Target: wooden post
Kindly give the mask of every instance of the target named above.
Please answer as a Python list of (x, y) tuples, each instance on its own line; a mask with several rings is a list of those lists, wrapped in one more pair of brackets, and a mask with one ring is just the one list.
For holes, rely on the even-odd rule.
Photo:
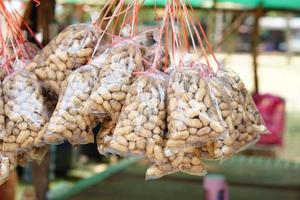
[[(29, 1), (27, 4), (26, 10), (25, 10), (23, 18), (24, 18), (24, 22), (25, 20), (28, 24), (33, 33), (36, 33), (38, 30), (38, 7), (35, 6), (36, 3), (32, 1)], [(28, 34), (28, 38), (27, 38), (29, 42), (36, 43), (35, 39), (32, 35)], [(27, 28), (23, 23), (22, 25), (22, 29), (26, 30)]]
[[(216, 43), (222, 39), (223, 27), (223, 21), (224, 15), (223, 11), (218, 11), (217, 13), (216, 11), (215, 32), (214, 43)], [(218, 50), (222, 51), (222, 47), (221, 46)]]
[(292, 18), (292, 14), (290, 13), (289, 12), (286, 16), (287, 27), (285, 33), (285, 37), (286, 35), (285, 39), (287, 44), (287, 64), (290, 65), (291, 63), (292, 55), (293, 55), (291, 42), (292, 36), (292, 32), (290, 24), (290, 22)]
[(56, 4), (55, 0), (49, 0), (45, 1), (41, 1), (41, 3), (39, 7), (38, 14), (39, 26), (42, 28), (43, 32), (43, 42), (42, 40), (43, 45), (45, 45), (49, 43), (52, 38), (50, 36), (50, 27), (51, 23), (53, 23), (55, 19), (55, 4)]
[(43, 163), (38, 164), (37, 162), (32, 162), (32, 166), (33, 182), (35, 193), (36, 200), (43, 200), (47, 199), (46, 195), (48, 190), (49, 180), (49, 168), (51, 160), (50, 157), (50, 150), (45, 156), (42, 162)]
[[(56, 2), (53, 0), (41, 1), (41, 3), (37, 8), (35, 3), (32, 0), (28, 2), (28, 6), (24, 15), (24, 20), (28, 22), (33, 32), (36, 33), (41, 27), (43, 35), (43, 39), (42, 44), (45, 45), (49, 43), (51, 39), (50, 30), (50, 25), (54, 22), (55, 14), (55, 6)], [(34, 161), (32, 164), (32, 169), (33, 183), (35, 190), (36, 200), (45, 200), (48, 189), (49, 181), (49, 175), (50, 155), (49, 151), (44, 158), (44, 159), (40, 165)], [(35, 42), (34, 38), (29, 38), (30, 42)]]
[(258, 52), (259, 36), (259, 20), (263, 13), (263, 9), (260, 6), (256, 8), (255, 15), (254, 25), (252, 33), (252, 52), (253, 64), (254, 80), (255, 92), (258, 92), (259, 90), (258, 70), (258, 64), (257, 60), (258, 56)]

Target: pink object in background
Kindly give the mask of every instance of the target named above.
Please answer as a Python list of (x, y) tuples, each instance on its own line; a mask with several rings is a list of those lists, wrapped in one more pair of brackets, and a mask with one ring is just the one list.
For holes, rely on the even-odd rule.
[(258, 144), (267, 144), (280, 145), (280, 147), (283, 143), (283, 135), (285, 124), (285, 100), (280, 97), (269, 94), (261, 94), (255, 93), (257, 94), (253, 94), (253, 99), (257, 107), (263, 118), (268, 129), (271, 133), (266, 135), (261, 135), (261, 139), (259, 140)]
[(229, 200), (229, 191), (228, 186), (225, 180), (224, 176), (216, 174), (210, 174), (206, 176), (205, 176), (203, 180), (203, 183), (205, 195), (205, 200)]

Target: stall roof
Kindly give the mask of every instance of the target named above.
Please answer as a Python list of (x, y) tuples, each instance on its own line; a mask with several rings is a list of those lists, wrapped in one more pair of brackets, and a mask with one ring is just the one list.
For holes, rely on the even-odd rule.
[[(263, 8), (273, 10), (271, 9), (290, 10), (299, 10), (300, 12), (300, 0), (286, 0), (282, 1), (278, 0), (215, 0), (216, 4), (216, 8), (223, 8), (244, 9), (253, 9), (259, 6), (262, 6)], [(214, 3), (214, 0), (189, 0), (189, 1), (193, 7), (212, 7)], [(155, 6), (153, 5), (161, 6), (166, 5), (164, 4), (168, 1), (166, 0), (145, 0), (145, 5), (148, 6)]]
[[(299, 10), (300, 12), (300, 0), (246, 0), (186, 0), (186, 2), (190, 2), (193, 7), (198, 8), (212, 8), (215, 1), (216, 5), (215, 3), (216, 8), (220, 8), (241, 9), (253, 9), (259, 6), (261, 6), (266, 9), (273, 10)], [(102, 4), (106, 1), (102, 0), (58, 0), (58, 3), (91, 4)], [(145, 6), (164, 6), (168, 0), (145, 0), (144, 3)], [(141, 2), (144, 0), (140, 0)], [(129, 1), (131, 0), (126, 0)]]

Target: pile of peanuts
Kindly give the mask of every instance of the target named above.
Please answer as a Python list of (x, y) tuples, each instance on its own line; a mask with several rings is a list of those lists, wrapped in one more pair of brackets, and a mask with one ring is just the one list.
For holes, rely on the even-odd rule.
[(112, 140), (110, 144), (111, 151), (120, 155), (145, 155), (148, 159), (161, 161), (162, 157), (159, 153), (163, 155), (162, 144), (164, 131), (166, 127), (165, 119), (166, 115), (166, 109), (165, 105), (166, 99), (166, 90), (168, 78), (165, 74), (157, 72), (147, 72), (138, 76), (138, 77), (130, 87), (118, 122), (114, 131)]
[(48, 126), (47, 131), (44, 138), (47, 143), (52, 144), (57, 144), (62, 143), (64, 139), (68, 139), (70, 143), (77, 144), (84, 144), (94, 142), (93, 135), (91, 132), (92, 127), (94, 124), (94, 116), (86, 115), (84, 110), (85, 104), (91, 93), (96, 80), (98, 76), (98, 68), (91, 65), (86, 65), (71, 73), (66, 80), (62, 83), (62, 91), (55, 109), (53, 113)]
[(26, 68), (26, 70), (34, 72), (42, 82), (42, 83), (49, 91), (55, 93), (53, 94), (59, 95), (61, 85), (63, 81), (73, 70), (78, 68), (86, 64), (89, 60), (93, 52), (95, 45), (97, 41), (97, 33), (95, 29), (90, 25), (81, 24), (77, 24), (68, 27), (58, 34), (58, 36), (53, 40), (39, 53), (35, 56), (32, 62)]
[(13, 152), (25, 150), (30, 150), (33, 146), (35, 142), (40, 143), (38, 136), (38, 134), (49, 119), (49, 113), (44, 103), (44, 99), (40, 85), (36, 75), (30, 72), (20, 71), (21, 72), (16, 72), (7, 77), (3, 82), (3, 88), (5, 107), (5, 112), (6, 120), (5, 118), (6, 128), (6, 137), (4, 137), (3, 149), (4, 151)]
[(222, 121), (222, 123), (227, 132), (227, 134), (222, 137), (219, 137), (215, 140), (210, 141), (206, 144), (200, 147), (201, 151), (201, 157), (205, 159), (220, 159), (225, 158), (230, 156), (234, 153), (234, 149), (233, 144), (235, 140), (234, 136), (235, 134), (235, 130), (233, 124), (233, 120), (231, 104), (230, 99), (228, 95), (226, 90), (224, 90), (224, 84), (220, 80), (215, 77), (209, 77), (207, 80), (208, 87), (212, 94), (212, 101), (215, 106), (214, 111), (219, 117)]
[(141, 53), (139, 49), (132, 43), (128, 42), (120, 42), (118, 45), (108, 50), (105, 62), (101, 67), (101, 70), (99, 74), (99, 80), (95, 85), (94, 89), (91, 95), (86, 104), (87, 109), (89, 113), (105, 116), (106, 118), (110, 118), (114, 121), (117, 121), (118, 118), (129, 87), (132, 82), (133, 71), (142, 71), (142, 62)]
[(192, 148), (188, 150), (183, 151), (185, 152), (176, 153), (171, 156), (167, 157), (165, 157), (166, 162), (164, 163), (151, 165), (147, 170), (146, 175), (146, 180), (156, 179), (160, 178), (165, 175), (177, 172), (183, 172), (189, 174), (198, 176), (202, 176), (206, 174), (206, 171), (204, 166), (200, 158), (201, 158), (201, 153), (199, 148), (194, 149)]
[[(167, 155), (181, 151), (182, 149), (199, 146), (202, 146), (217, 138), (227, 136), (227, 131), (224, 127), (223, 121), (217, 113), (218, 109), (215, 104), (215, 102), (212, 102), (214, 95), (219, 97), (223, 93), (216, 88), (215, 87), (213, 93), (206, 83), (205, 78), (201, 77), (197, 68), (183, 68), (178, 70), (174, 70), (171, 74), (169, 86), (167, 91), (168, 95), (167, 104), (167, 110), (168, 114), (167, 119), (169, 132), (165, 150)], [(219, 104), (224, 105), (224, 110), (227, 104), (228, 103), (220, 101)]]

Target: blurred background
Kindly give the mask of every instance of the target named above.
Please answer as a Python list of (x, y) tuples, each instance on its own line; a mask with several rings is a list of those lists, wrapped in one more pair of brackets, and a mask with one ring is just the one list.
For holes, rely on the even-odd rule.
[[(256, 103), (261, 112), (268, 127), (272, 133), (263, 137), (258, 144), (238, 154), (231, 159), (222, 161), (207, 161), (208, 177), (215, 175), (225, 179), (229, 187), (229, 193), (230, 199), (257, 199), (261, 200), (276, 199), (295, 200), (300, 199), (300, 63), (300, 0), (287, 0), (283, 1), (271, 0), (190, 0), (198, 18), (202, 23), (217, 56), (227, 66), (234, 69), (238, 73), (253, 96)], [(17, 171), (17, 175), (11, 178), (8, 183), (0, 187), (0, 200), (7, 200), (2, 193), (12, 193), (16, 191), (15, 199), (96, 199), (113, 200), (120, 199), (124, 200), (151, 199), (163, 200), (172, 199), (205, 199), (205, 192), (203, 184), (203, 177), (196, 177), (180, 174), (176, 174), (153, 181), (144, 181), (144, 174), (148, 166), (147, 162), (138, 158), (121, 159), (115, 156), (104, 157), (99, 155), (95, 144), (74, 147), (66, 143), (58, 146), (52, 146), (49, 158), (40, 165), (30, 165)], [(91, 23), (91, 13), (100, 11), (105, 1), (99, 0), (43, 0), (38, 8), (33, 1), (12, 0), (13, 5), (28, 22), (40, 41), (46, 44), (61, 30), (70, 24), (79, 23)], [(139, 23), (143, 29), (150, 28), (158, 24), (162, 17), (165, 1), (146, 0), (144, 5), (139, 13)], [(46, 181), (46, 185), (36, 182), (34, 187), (32, 171), (36, 172), (35, 176)], [(41, 192), (43, 197), (36, 198), (34, 192), (35, 188)]]

